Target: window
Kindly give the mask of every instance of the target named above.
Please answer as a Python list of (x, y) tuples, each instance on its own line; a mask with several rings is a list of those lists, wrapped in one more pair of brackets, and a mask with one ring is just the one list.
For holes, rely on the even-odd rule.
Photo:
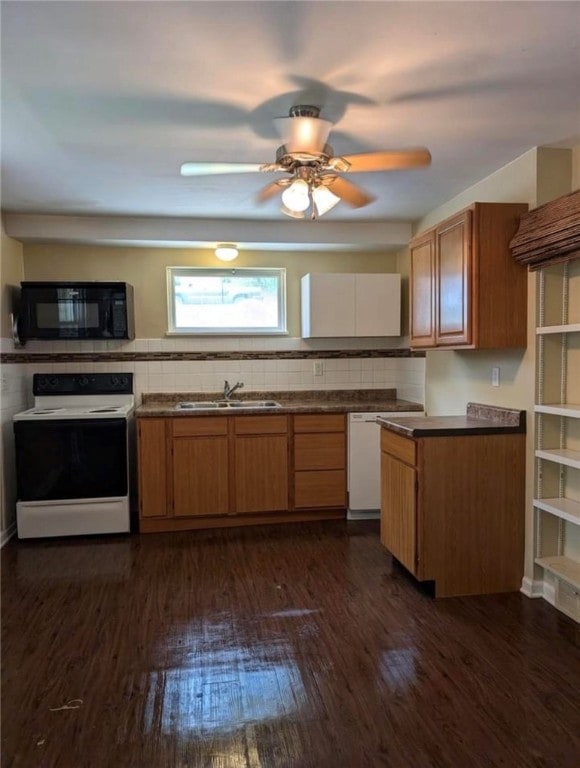
[(286, 334), (286, 302), (285, 269), (219, 269), (167, 267), (169, 334)]

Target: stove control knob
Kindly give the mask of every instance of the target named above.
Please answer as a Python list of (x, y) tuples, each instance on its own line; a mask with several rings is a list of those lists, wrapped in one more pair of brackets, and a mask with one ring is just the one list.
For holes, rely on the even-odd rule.
[(123, 388), (127, 386), (128, 382), (128, 377), (124, 376), (113, 375), (111, 379), (112, 386), (115, 388)]
[(50, 377), (47, 382), (48, 386), (54, 388), (56, 388), (58, 385), (58, 379), (55, 377)]
[(87, 376), (80, 376), (78, 380), (78, 383), (80, 387), (84, 387), (88, 386), (89, 382), (89, 380)]

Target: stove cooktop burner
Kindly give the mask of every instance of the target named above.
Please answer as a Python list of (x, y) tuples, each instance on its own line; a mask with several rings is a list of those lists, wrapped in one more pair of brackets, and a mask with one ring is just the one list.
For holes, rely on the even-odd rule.
[(13, 421), (33, 420), (113, 419), (130, 417), (134, 409), (135, 401), (133, 393), (133, 375), (129, 373), (120, 373), (63, 374), (33, 374), (33, 384), (34, 404), (32, 408), (14, 415)]

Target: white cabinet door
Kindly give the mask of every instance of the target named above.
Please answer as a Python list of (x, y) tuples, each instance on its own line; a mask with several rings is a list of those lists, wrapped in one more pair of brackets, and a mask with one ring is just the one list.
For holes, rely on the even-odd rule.
[(325, 273), (313, 274), (303, 276), (301, 282), (301, 300), (302, 334), (303, 338), (318, 337), (379, 337), (400, 335), (401, 290), (400, 275), (383, 273), (373, 274)]
[(302, 294), (302, 336), (306, 338), (311, 337), (350, 337), (355, 335), (355, 311), (354, 274), (329, 273), (327, 274), (310, 274), (303, 277), (301, 282)]
[(401, 321), (401, 279), (399, 274), (355, 274), (355, 335), (360, 337), (371, 336), (399, 336)]

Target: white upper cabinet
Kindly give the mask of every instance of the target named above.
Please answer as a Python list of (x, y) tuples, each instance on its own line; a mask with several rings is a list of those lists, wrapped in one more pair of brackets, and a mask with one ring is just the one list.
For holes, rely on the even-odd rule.
[(401, 279), (399, 274), (378, 273), (374, 274), (312, 273), (301, 277), (301, 304), (302, 338), (400, 336), (401, 302)]

